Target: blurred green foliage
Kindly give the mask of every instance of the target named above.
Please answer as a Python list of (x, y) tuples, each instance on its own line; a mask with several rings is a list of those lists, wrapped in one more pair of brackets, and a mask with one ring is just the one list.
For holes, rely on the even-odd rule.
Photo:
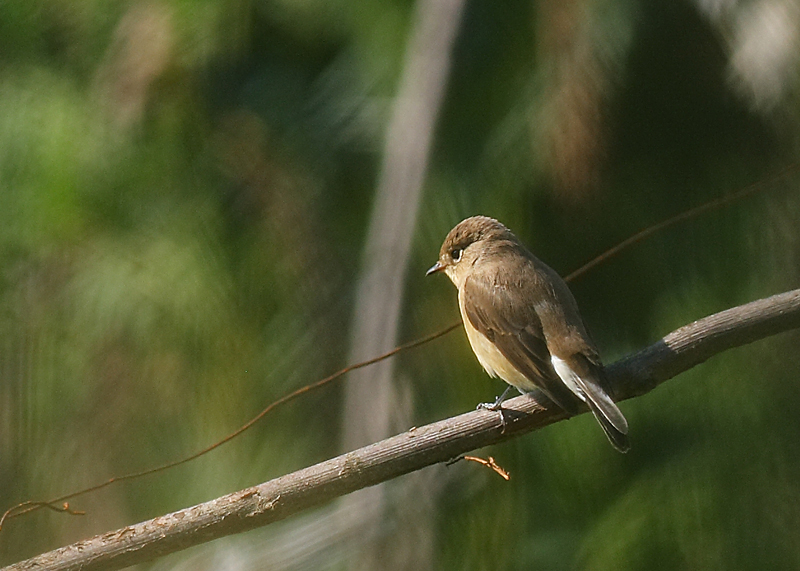
[[(0, 3), (0, 506), (51, 497), (190, 454), (232, 431), (276, 398), (345, 365), (349, 319), (385, 127), (408, 41), (414, 3), (368, 1), (164, 0), (160, 1), (14, 0)], [(407, 284), (402, 338), (420, 336), (458, 319), (454, 290), (446, 280), (422, 279), (448, 229), (467, 215), (482, 213), (500, 218), (563, 275), (645, 226), (761, 179), (795, 159), (798, 141), (796, 59), (780, 100), (765, 112), (733, 87), (722, 18), (689, 3), (589, 0), (565, 9), (552, 2), (469, 3), (453, 55), (452, 74), (437, 130)], [(434, 505), (432, 569), (796, 569), (800, 561), (800, 442), (797, 333), (790, 333), (721, 355), (623, 407), (631, 425), (632, 452), (618, 456), (587, 417), (565, 422), (490, 451), (513, 478), (507, 483), (473, 466), (452, 466)], [(798, 176), (790, 176), (735, 205), (672, 228), (627, 251), (572, 285), (606, 360), (612, 360), (708, 313), (797, 286), (800, 263)], [(10, 521), (0, 535), (0, 565), (296, 470), (339, 453), (340, 387), (332, 385), (277, 411), (243, 437), (202, 459), (159, 476), (111, 488), (72, 503), (89, 514), (81, 518), (42, 512)], [(413, 379), (417, 425), (467, 410), (503, 389), (481, 371), (460, 332), (399, 358), (398, 370)]]

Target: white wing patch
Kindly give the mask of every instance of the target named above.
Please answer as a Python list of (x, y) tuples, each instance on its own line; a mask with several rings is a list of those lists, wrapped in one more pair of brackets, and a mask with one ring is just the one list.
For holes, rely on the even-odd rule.
[(557, 374), (567, 387), (584, 402), (587, 401), (583, 391), (580, 387), (580, 378), (569, 366), (565, 361), (551, 354), (551, 362)]

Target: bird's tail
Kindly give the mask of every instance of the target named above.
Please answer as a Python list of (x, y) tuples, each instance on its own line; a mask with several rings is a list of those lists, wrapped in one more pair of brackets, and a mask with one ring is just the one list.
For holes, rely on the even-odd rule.
[[(599, 406), (595, 399), (588, 395), (587, 396), (586, 402), (598, 422), (612, 445), (620, 452), (624, 453), (630, 451), (630, 444), (627, 433), (628, 429), (627, 422), (619, 409), (607, 396), (608, 402), (603, 403), (604, 406)], [(609, 411), (609, 405), (613, 407), (613, 411)]]

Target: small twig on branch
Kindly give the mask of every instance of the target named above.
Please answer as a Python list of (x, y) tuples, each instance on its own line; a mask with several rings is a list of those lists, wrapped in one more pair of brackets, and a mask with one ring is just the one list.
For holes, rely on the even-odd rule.
[[(268, 482), (201, 504), (72, 544), (7, 567), (4, 571), (105, 570), (118, 569), (146, 561), (221, 537), (263, 526), (346, 494), (464, 454), (472, 450), (509, 439), (567, 418), (563, 411), (545, 407), (529, 396), (521, 396), (504, 402), (505, 427), (496, 412), (477, 410), (415, 429)], [(610, 387), (619, 401), (645, 394), (663, 382), (725, 350), (782, 332), (800, 327), (800, 290), (794, 290), (717, 313), (678, 329), (644, 350), (620, 360), (607, 368)]]
[(489, 456), (485, 459), (478, 457), (469, 455), (465, 455), (447, 463), (450, 465), (459, 460), (472, 461), (480, 464), (489, 468), (495, 472), (501, 477), (507, 481), (510, 481), (510, 474), (496, 463), (495, 459), (491, 456)]

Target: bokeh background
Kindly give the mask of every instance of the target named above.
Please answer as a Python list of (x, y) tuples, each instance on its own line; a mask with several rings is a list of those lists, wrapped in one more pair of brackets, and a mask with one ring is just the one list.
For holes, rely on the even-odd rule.
[[(393, 345), (435, 331), (459, 319), (454, 289), (445, 278), (423, 278), (450, 226), (476, 212), (498, 217), (563, 276), (635, 232), (705, 202), (758, 183), (758, 192), (640, 243), (570, 284), (607, 363), (709, 313), (797, 287), (800, 267), (800, 172), (773, 176), (796, 161), (800, 142), (800, 5), (794, 0), (552, 0), (493, 2), (454, 0), (10, 0), (0, 3), (0, 505), (49, 498), (187, 455), (227, 434), (283, 394)], [(150, 569), (389, 569), (393, 570), (576, 569), (797, 569), (800, 564), (800, 335), (788, 333), (722, 354), (622, 407), (631, 424), (632, 451), (616, 454), (590, 416), (580, 417), (487, 450), (512, 476), (508, 483), (474, 463), (432, 467), (267, 528), (204, 545), (140, 567)], [(482, 372), (460, 331), (310, 394), (273, 413), (242, 437), (194, 463), (72, 501), (87, 516), (73, 517), (43, 511), (9, 521), (0, 534), (0, 565), (253, 485), (409, 428), (472, 409), (504, 388)]]

